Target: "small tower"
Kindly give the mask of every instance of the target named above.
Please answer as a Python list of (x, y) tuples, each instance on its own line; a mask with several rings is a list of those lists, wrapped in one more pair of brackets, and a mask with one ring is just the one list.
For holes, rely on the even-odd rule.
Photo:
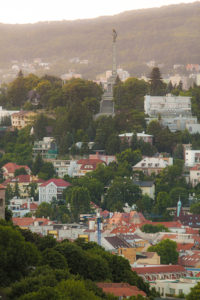
[(97, 233), (98, 241), (98, 245), (101, 245), (101, 219), (100, 212), (97, 212)]
[(181, 199), (180, 201), (180, 197), (179, 195), (179, 200), (177, 204), (177, 217), (181, 216), (180, 215), (182, 204)]
[(0, 219), (5, 219), (5, 188), (4, 186), (0, 184)]

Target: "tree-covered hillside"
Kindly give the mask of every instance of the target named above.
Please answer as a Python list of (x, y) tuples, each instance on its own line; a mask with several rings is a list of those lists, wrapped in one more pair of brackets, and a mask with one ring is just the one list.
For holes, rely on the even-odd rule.
[[(52, 67), (57, 76), (68, 70), (68, 68), (74, 68), (77, 72), (81, 72), (87, 76), (91, 77), (102, 72), (111, 67), (112, 41), (112, 28), (116, 28), (118, 35), (117, 47), (118, 59), (118, 64), (136, 75), (140, 72), (145, 70), (144, 62), (155, 59), (168, 65), (175, 63), (199, 63), (200, 59), (200, 47), (199, 43), (200, 33), (200, 1), (190, 4), (173, 5), (154, 9), (147, 9), (125, 12), (118, 15), (87, 20), (48, 22), (40, 22), (35, 24), (17, 25), (12, 25), (0, 24), (1, 47), (0, 52), (0, 62), (1, 66), (8, 64), (12, 60), (30, 60), (39, 57), (49, 62), (53, 63)], [(89, 60), (89, 65), (73, 64), (68, 61), (73, 57), (77, 57)]]

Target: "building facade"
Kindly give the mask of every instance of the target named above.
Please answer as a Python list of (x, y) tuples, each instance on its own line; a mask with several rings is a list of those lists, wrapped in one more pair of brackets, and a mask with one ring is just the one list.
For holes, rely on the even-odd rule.
[(61, 199), (62, 199), (62, 195), (64, 190), (72, 184), (69, 183), (62, 179), (55, 179), (55, 178), (47, 181), (40, 185), (39, 190), (39, 203), (43, 202), (47, 202), (49, 203), (54, 199), (58, 200)]

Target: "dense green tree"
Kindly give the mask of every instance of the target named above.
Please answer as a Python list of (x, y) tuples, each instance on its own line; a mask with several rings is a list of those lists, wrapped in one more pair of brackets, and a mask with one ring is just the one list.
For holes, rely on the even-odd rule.
[(50, 162), (44, 162), (44, 163), (41, 168), (39, 174), (38, 172), (38, 177), (42, 179), (47, 180), (55, 176), (55, 170), (53, 164)]
[(177, 244), (173, 241), (168, 239), (164, 239), (166, 240), (163, 240), (156, 245), (154, 246), (150, 246), (147, 251), (152, 252), (157, 252), (157, 253), (161, 258), (161, 264), (177, 264), (178, 260)]
[(42, 253), (42, 257), (41, 264), (44, 265), (48, 265), (53, 269), (67, 269), (67, 263), (65, 258), (62, 254), (55, 250), (51, 248), (46, 248)]
[(40, 170), (42, 167), (44, 163), (44, 162), (40, 154), (37, 154), (37, 155), (33, 163), (32, 168), (32, 172), (35, 176), (36, 175), (40, 172)]
[(127, 149), (119, 154), (117, 154), (117, 158), (118, 162), (122, 162), (126, 161), (132, 166), (139, 162), (141, 159), (142, 161), (142, 155), (140, 151), (141, 150), (134, 150), (136, 151), (131, 150), (131, 148), (130, 148), (128, 149)]
[(186, 296), (186, 300), (195, 300), (200, 298), (200, 284), (199, 282), (192, 288), (191, 289), (190, 293)]
[(141, 229), (143, 232), (148, 233), (166, 232), (169, 232), (168, 228), (163, 225), (160, 224), (156, 225), (148, 224), (146, 224), (142, 226)]
[(163, 83), (161, 73), (158, 67), (154, 67), (151, 72), (149, 76), (150, 88), (150, 95), (153, 96), (161, 96), (165, 94), (166, 89), (166, 85)]
[(152, 212), (152, 208), (154, 204), (154, 200), (151, 198), (146, 194), (142, 196), (136, 203), (137, 207), (137, 210), (143, 213), (144, 214), (150, 214)]
[(25, 168), (19, 168), (21, 169), (16, 169), (14, 173), (14, 175), (15, 177), (19, 175), (27, 175), (27, 172)]
[(91, 209), (90, 206), (90, 200), (91, 202), (90, 194), (87, 188), (83, 187), (76, 186), (71, 188), (71, 192), (69, 196), (67, 194), (67, 200), (70, 205), (70, 209), (72, 216), (75, 221), (78, 221), (79, 219), (79, 215), (83, 213), (89, 213)]
[(2, 226), (1, 224), (0, 229), (0, 264), (1, 266), (0, 271), (0, 275), (1, 285), (6, 285), (11, 282), (18, 280), (23, 276), (27, 274), (29, 268), (37, 264), (39, 258), (39, 254), (36, 248), (33, 244), (26, 242), (21, 234), (15, 229), (11, 227), (7, 226)]
[(200, 202), (195, 203), (191, 204), (190, 208), (190, 212), (194, 214), (200, 214)]
[(8, 85), (8, 89), (7, 93), (8, 101), (11, 105), (12, 107), (16, 107), (20, 108), (25, 102), (27, 99), (27, 95), (28, 91), (25, 84), (25, 80), (23, 75), (21, 71), (20, 71), (16, 79)]

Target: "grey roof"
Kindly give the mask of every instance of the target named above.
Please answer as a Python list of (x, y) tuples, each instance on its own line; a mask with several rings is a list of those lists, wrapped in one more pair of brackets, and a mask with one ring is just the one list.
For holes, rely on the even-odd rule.
[(129, 248), (132, 246), (121, 237), (117, 236), (113, 236), (111, 237), (105, 237), (105, 240), (110, 243), (113, 247), (114, 248), (116, 249), (121, 248)]
[(139, 186), (142, 187), (152, 187), (154, 185), (154, 181), (133, 181), (134, 184)]

